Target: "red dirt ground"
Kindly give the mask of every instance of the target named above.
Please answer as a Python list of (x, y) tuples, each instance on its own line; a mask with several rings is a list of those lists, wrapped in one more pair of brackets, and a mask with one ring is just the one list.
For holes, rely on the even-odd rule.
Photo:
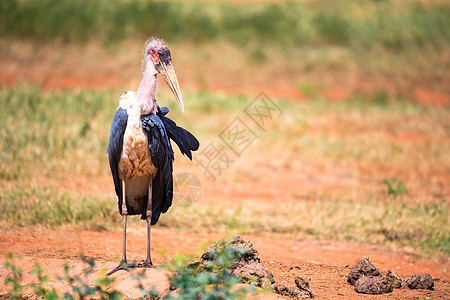
[[(54, 76), (48, 76), (44, 78), (26, 78), (28, 83), (41, 85), (44, 90), (75, 89), (83, 87), (99, 90), (119, 86), (124, 80), (116, 76), (107, 74), (99, 76), (76, 76), (72, 75)], [(300, 100), (306, 100), (310, 97), (304, 94), (297, 88), (287, 85), (283, 86), (264, 86), (256, 84), (239, 87), (233, 87), (222, 84), (213, 84), (205, 88), (212, 92), (218, 92), (233, 95), (254, 95), (263, 90), (268, 94), (276, 98), (286, 98)], [(416, 99), (425, 105), (447, 106), (450, 105), (450, 97), (442, 93), (431, 91), (423, 87), (417, 87), (414, 93)], [(318, 95), (335, 102), (344, 100), (350, 98), (355, 91), (336, 86), (337, 87), (330, 87), (319, 93)], [(0, 85), (13, 86), (20, 82), (24, 75), (20, 73), (0, 73)], [(199, 88), (194, 86), (194, 90)]]
[[(403, 277), (418, 273), (429, 272), (435, 279), (435, 291), (401, 289), (384, 296), (383, 299), (443, 299), (450, 294), (449, 273), (442, 273), (443, 264), (432, 260), (421, 258), (415, 255), (400, 251), (393, 251), (374, 246), (350, 242), (334, 241), (297, 241), (278, 237), (270, 238), (258, 236), (244, 235), (245, 239), (252, 240), (256, 249), (260, 252), (263, 264), (273, 272), (277, 281), (289, 285), (294, 285), (293, 280), (296, 276), (311, 277), (311, 289), (318, 299), (366, 299), (372, 297), (365, 295), (358, 295), (346, 281), (350, 267), (364, 256), (370, 257), (373, 263), (384, 273), (389, 268), (396, 270)], [(103, 267), (110, 268), (120, 260), (122, 232), (101, 232), (70, 230), (54, 230), (37, 226), (23, 228), (15, 227), (0, 231), (0, 255), (10, 252), (24, 256), (24, 261), (16, 263), (25, 269), (25, 282), (32, 282), (34, 277), (29, 271), (37, 261), (51, 272), (61, 272), (64, 262), (68, 261), (72, 265), (78, 267), (82, 264), (78, 259), (79, 252), (97, 259)], [(181, 251), (185, 254), (196, 254), (203, 241), (221, 238), (218, 234), (193, 234), (155, 227), (152, 234), (153, 261), (157, 265)], [(145, 225), (139, 226), (131, 226), (128, 236), (128, 260), (143, 260), (145, 255)], [(0, 278), (5, 278), (5, 271), (1, 267)], [(1, 279), (0, 290), (4, 291), (5, 287)]]

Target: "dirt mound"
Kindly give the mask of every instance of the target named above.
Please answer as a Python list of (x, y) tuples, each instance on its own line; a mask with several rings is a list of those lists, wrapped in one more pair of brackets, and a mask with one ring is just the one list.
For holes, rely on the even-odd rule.
[(361, 277), (368, 276), (379, 276), (380, 274), (379, 270), (366, 258), (365, 258), (359, 262), (354, 266), (351, 269), (347, 280), (351, 285), (355, 285), (355, 284)]
[(217, 258), (217, 253), (223, 251), (227, 246), (239, 250), (236, 252), (237, 256), (229, 268), (230, 273), (239, 277), (244, 282), (259, 287), (268, 287), (274, 283), (272, 272), (268, 269), (260, 264), (260, 256), (257, 250), (253, 246), (253, 242), (244, 240), (241, 236), (235, 236), (225, 241), (221, 241), (210, 247), (201, 255), (201, 259), (192, 261), (191, 264), (200, 262), (204, 269), (209, 263)]
[[(368, 258), (365, 258), (352, 267), (348, 276), (347, 280), (350, 284), (354, 285), (355, 291), (359, 293), (370, 294), (383, 294), (392, 292), (394, 288), (394, 281), (396, 286), (402, 287), (402, 282), (400, 277), (395, 273), (391, 271), (385, 276), (387, 277), (382, 276), (378, 269), (370, 262)], [(400, 279), (400, 284), (398, 282)]]
[(423, 274), (416, 274), (412, 276), (406, 280), (407, 286), (411, 289), (426, 289), (433, 290), (434, 288), (434, 282), (432, 277), (427, 273)]
[(245, 282), (259, 287), (263, 287), (270, 286), (273, 282), (273, 276), (272, 272), (265, 267), (258, 263), (253, 263), (249, 264), (238, 266), (233, 272), (231, 273), (241, 278)]
[(260, 263), (260, 256), (258, 252), (254, 247), (252, 242), (244, 240), (241, 236), (235, 236), (225, 241), (221, 241), (210, 247), (201, 255), (202, 260), (205, 262), (211, 261), (217, 258), (217, 254), (219, 250), (223, 250), (225, 247), (229, 246), (243, 250), (239, 252), (239, 256), (237, 262), (235, 266), (248, 264), (255, 263)]
[(393, 286), (391, 281), (385, 277), (381, 276), (364, 276), (360, 278), (355, 282), (355, 291), (359, 293), (370, 294), (380, 294), (389, 293), (393, 291)]
[(313, 295), (309, 289), (309, 284), (310, 278), (306, 279), (298, 276), (295, 280), (296, 287), (288, 287), (280, 283), (276, 283), (273, 278), (273, 273), (267, 268), (260, 263), (260, 256), (257, 250), (253, 246), (253, 242), (245, 240), (239, 236), (235, 236), (225, 241), (221, 241), (207, 249), (201, 256), (201, 258), (191, 261), (190, 265), (199, 265), (205, 269), (209, 263), (217, 258), (219, 253), (227, 247), (238, 249), (236, 261), (230, 266), (229, 271), (232, 274), (240, 278), (242, 282), (259, 287), (274, 288), (275, 292), (283, 296), (287, 296), (293, 298), (312, 298)]
[(392, 282), (392, 285), (394, 289), (400, 288), (404, 287), (405, 283), (403, 279), (396, 273), (398, 272), (393, 271), (390, 269), (387, 270), (386, 277), (387, 279)]
[(388, 269), (386, 276), (382, 276), (378, 269), (366, 258), (365, 258), (351, 268), (347, 281), (351, 284), (355, 286), (355, 291), (359, 293), (372, 294), (379, 294), (390, 293), (394, 289), (409, 287), (411, 289), (424, 289), (433, 290), (434, 284), (433, 278), (428, 273), (420, 274), (416, 274), (406, 279), (402, 279), (395, 271)]

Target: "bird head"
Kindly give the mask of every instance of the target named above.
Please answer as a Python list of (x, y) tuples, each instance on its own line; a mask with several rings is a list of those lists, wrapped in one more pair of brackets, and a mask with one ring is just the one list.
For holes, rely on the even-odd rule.
[(167, 84), (172, 91), (182, 111), (184, 111), (184, 105), (180, 89), (175, 71), (172, 64), (171, 54), (166, 44), (162, 40), (158, 39), (152, 39), (147, 42), (145, 49), (145, 64), (152, 63), (157, 72), (162, 75)]

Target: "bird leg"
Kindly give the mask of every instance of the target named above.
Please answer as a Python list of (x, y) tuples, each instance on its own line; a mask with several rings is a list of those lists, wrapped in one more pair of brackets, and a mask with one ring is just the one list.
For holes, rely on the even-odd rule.
[(152, 208), (152, 181), (153, 179), (151, 174), (150, 176), (148, 192), (148, 201), (146, 214), (147, 230), (147, 256), (146, 260), (142, 263), (138, 264), (138, 267), (145, 267), (149, 268), (154, 266), (153, 265), (151, 259), (150, 249), (151, 233), (151, 228)]
[(126, 199), (125, 186), (125, 182), (126, 181), (122, 180), (122, 192), (123, 196), (122, 207), (123, 229), (123, 248), (122, 259), (119, 265), (111, 271), (106, 274), (106, 276), (108, 276), (120, 270), (125, 270), (128, 268), (126, 256), (126, 232), (127, 214)]

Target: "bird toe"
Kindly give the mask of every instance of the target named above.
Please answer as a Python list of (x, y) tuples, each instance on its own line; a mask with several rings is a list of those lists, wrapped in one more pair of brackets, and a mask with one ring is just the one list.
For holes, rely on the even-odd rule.
[(144, 261), (143, 263), (139, 263), (138, 266), (138, 267), (143, 268), (154, 268), (154, 267), (151, 261)]

